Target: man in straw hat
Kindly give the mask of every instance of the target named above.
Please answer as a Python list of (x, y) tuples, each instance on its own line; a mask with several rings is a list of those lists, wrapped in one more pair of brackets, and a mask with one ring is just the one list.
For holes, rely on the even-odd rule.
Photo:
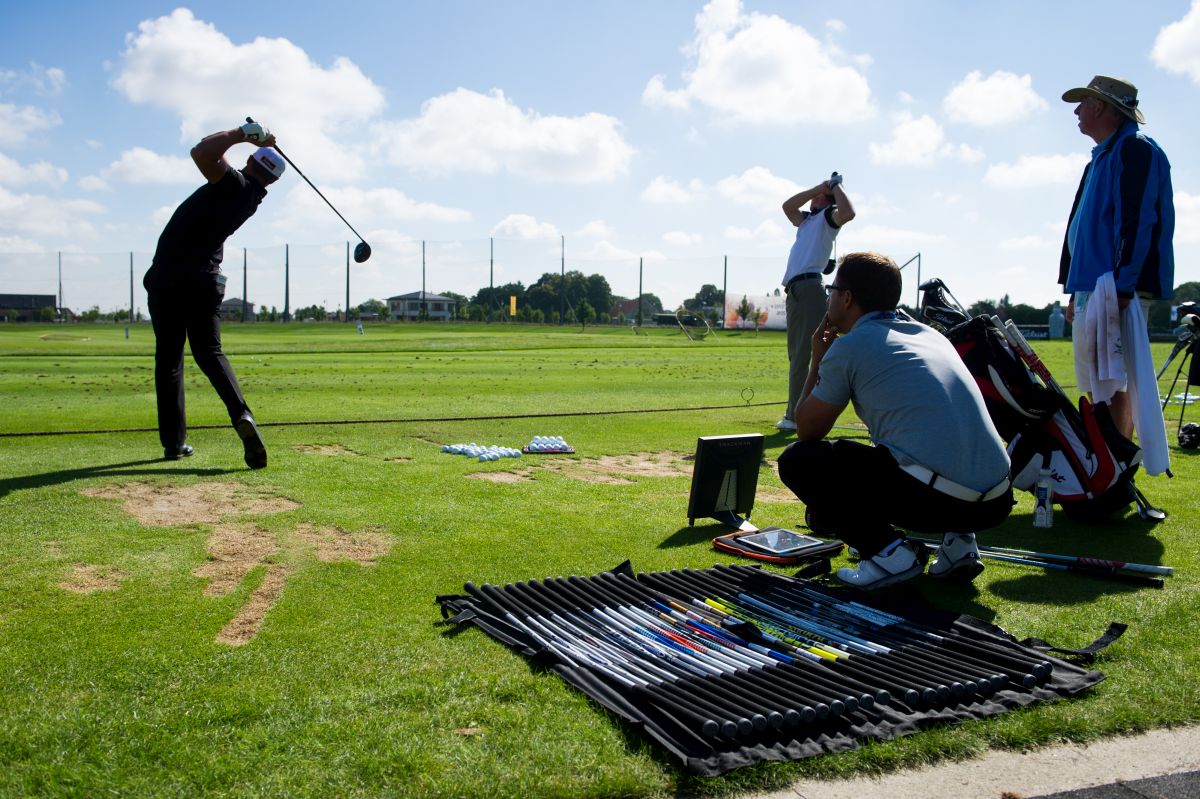
[[(1139, 107), (1136, 87), (1124, 80), (1098, 75), (1086, 87), (1069, 89), (1061, 98), (1075, 104), (1079, 130), (1096, 142), (1071, 209), (1060, 263), (1059, 282), (1071, 297), (1066, 310), (1067, 319), (1073, 323), (1077, 385), (1095, 401), (1108, 402), (1117, 426), (1126, 437), (1132, 437), (1135, 413), (1130, 392), (1136, 401), (1139, 435), (1145, 448), (1155, 413), (1162, 427), (1154, 370), (1134, 369), (1135, 350), (1149, 356), (1146, 316), (1150, 300), (1169, 298), (1173, 295), (1174, 266), (1173, 249), (1174, 214), (1170, 167), (1162, 148), (1138, 129), (1146, 121)], [(1137, 372), (1150, 377), (1150, 383), (1136, 378)]]
[[(190, 150), (192, 159), (207, 182), (180, 204), (161, 233), (152, 263), (143, 280), (156, 339), (155, 372), (159, 433), (165, 459), (176, 460), (192, 455), (195, 449), (187, 443), (183, 374), (184, 341), (189, 341), (194, 360), (218, 393), (243, 444), (245, 463), (251, 468), (261, 468), (267, 465), (267, 452), (232, 369), (220, 345), (220, 307), (225, 291), (225, 276), (220, 272), (224, 241), (255, 213), (270, 185), (284, 173), (284, 161), (272, 147), (276, 138), (259, 123), (250, 123), (206, 137)], [(225, 158), (225, 153), (240, 142), (258, 145), (241, 170), (234, 169)]]

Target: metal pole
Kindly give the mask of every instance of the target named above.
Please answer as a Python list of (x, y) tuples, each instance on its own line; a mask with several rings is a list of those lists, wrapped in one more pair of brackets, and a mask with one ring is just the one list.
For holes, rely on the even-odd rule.
[(247, 250), (244, 246), (243, 251), (243, 275), (242, 322), (247, 322), (248, 303), (247, 294)]
[(921, 254), (917, 253), (917, 266), (918, 276), (916, 298), (916, 302), (914, 306), (915, 309), (919, 309), (920, 305), (920, 286), (922, 282), (921, 269), (922, 269), (921, 258)]
[(637, 324), (639, 328), (643, 326), (643, 258), (639, 257), (639, 288), (638, 295), (637, 318)]
[(63, 303), (62, 272), (62, 261), (61, 250), (58, 253), (58, 304), (57, 315), (61, 322)]
[(350, 243), (346, 242), (346, 293), (345, 316), (345, 321), (349, 322), (350, 302)]
[(285, 305), (283, 313), (283, 321), (286, 322), (290, 321), (290, 304), (289, 283), (290, 279), (289, 268), (289, 249), (287, 244), (285, 244)]
[(133, 253), (131, 250), (130, 255), (130, 314), (129, 319), (132, 326), (134, 319), (134, 264)]
[(565, 324), (565, 235), (560, 235), (560, 284), (559, 288), (560, 298), (560, 325)]
[[(494, 293), (494, 237), (489, 237), (489, 293), (492, 303), (498, 304), (497, 300)], [(485, 310), (485, 322), (490, 321), (490, 309)]]
[(728, 256), (724, 255), (724, 262), (722, 300), (720, 325), (723, 329), (726, 316), (725, 306), (727, 294), (727, 290), (728, 260)]

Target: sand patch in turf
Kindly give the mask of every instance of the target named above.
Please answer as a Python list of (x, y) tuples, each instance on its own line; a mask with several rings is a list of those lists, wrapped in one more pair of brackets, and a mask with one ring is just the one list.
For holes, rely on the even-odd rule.
[(377, 529), (354, 532), (349, 532), (333, 526), (319, 527), (308, 523), (297, 526), (294, 533), (297, 539), (313, 549), (318, 560), (329, 563), (349, 560), (361, 566), (371, 566), (391, 549), (392, 537)]
[(135, 482), (124, 484), (88, 488), (81, 491), (86, 496), (122, 500), (125, 511), (145, 526), (172, 526), (201, 523), (214, 523), (225, 517), (244, 515), (264, 515), (290, 511), (300, 507), (298, 503), (273, 493), (270, 489), (236, 483), (208, 482), (181, 486)]
[(359, 453), (340, 444), (301, 444), (295, 446), (295, 450), (303, 454), (330, 456), (359, 456)]
[(59, 583), (59, 587), (70, 592), (88, 594), (100, 591), (109, 591), (116, 590), (120, 584), (128, 575), (124, 570), (111, 565), (94, 564), (90, 565), (79, 564), (74, 566), (69, 574)]

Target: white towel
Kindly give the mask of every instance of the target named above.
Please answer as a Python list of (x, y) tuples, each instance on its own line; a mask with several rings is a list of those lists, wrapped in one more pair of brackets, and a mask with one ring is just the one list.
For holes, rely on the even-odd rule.
[(1094, 402), (1108, 403), (1116, 392), (1124, 389), (1128, 377), (1122, 341), (1121, 312), (1112, 273), (1106, 273), (1099, 278), (1083, 309), (1083, 318), (1077, 320), (1082, 326), (1075, 338), (1075, 364), (1078, 387), (1085, 393), (1090, 393)]
[[(1148, 475), (1155, 476), (1166, 472), (1170, 466), (1168, 442), (1157, 386), (1157, 379), (1147, 334), (1147, 324), (1141, 303), (1135, 297), (1121, 313), (1121, 328), (1124, 341), (1129, 343), (1124, 352), (1125, 368), (1130, 377), (1128, 381), (1128, 389), (1135, 431), (1143, 453), (1143, 468)], [(1153, 391), (1139, 391), (1139, 386), (1147, 388), (1153, 386)]]

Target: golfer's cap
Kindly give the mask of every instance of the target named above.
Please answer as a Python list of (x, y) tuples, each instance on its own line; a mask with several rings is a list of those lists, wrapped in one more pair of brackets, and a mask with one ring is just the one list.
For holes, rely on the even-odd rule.
[(1062, 95), (1063, 102), (1076, 103), (1087, 97), (1094, 97), (1114, 106), (1128, 117), (1141, 124), (1145, 124), (1145, 118), (1138, 108), (1137, 89), (1133, 84), (1120, 79), (1098, 75), (1091, 80), (1087, 87), (1070, 89)]
[(252, 154), (251, 158), (264, 169), (278, 179), (284, 173), (285, 167), (285, 162), (275, 149), (268, 147), (261, 147)]

